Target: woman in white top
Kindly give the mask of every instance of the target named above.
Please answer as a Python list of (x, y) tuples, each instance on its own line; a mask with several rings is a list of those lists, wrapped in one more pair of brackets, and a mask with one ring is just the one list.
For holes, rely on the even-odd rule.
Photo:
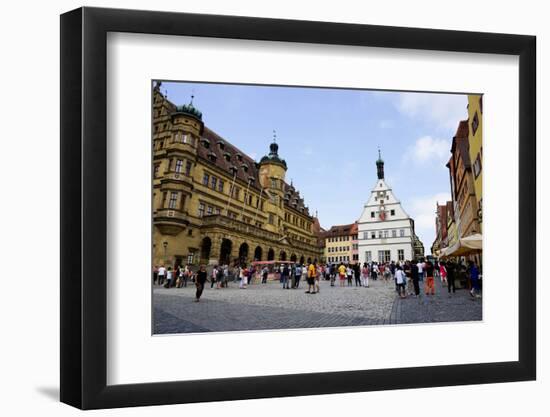
[(247, 277), (245, 272), (245, 268), (241, 267), (239, 269), (240, 285), (238, 286), (242, 289), (246, 288), (247, 286)]
[(406, 275), (401, 266), (398, 266), (395, 275), (396, 282), (398, 295), (402, 298), (406, 298), (406, 292), (405, 288), (406, 280)]

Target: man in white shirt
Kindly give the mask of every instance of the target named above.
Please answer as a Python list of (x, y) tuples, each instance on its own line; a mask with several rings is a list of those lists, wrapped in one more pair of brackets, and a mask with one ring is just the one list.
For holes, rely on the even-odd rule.
[(161, 285), (162, 285), (166, 276), (166, 270), (164, 266), (163, 265), (158, 268), (158, 284)]
[(417, 264), (416, 265), (418, 269), (418, 271), (419, 281), (423, 281), (424, 275), (424, 263), (419, 260)]

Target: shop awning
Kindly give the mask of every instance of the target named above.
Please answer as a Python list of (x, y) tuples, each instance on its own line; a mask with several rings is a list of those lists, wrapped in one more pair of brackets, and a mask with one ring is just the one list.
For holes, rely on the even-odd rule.
[(441, 250), (441, 256), (463, 256), (475, 253), (478, 253), (482, 251), (482, 235), (478, 233), (459, 239), (453, 246), (445, 248)]

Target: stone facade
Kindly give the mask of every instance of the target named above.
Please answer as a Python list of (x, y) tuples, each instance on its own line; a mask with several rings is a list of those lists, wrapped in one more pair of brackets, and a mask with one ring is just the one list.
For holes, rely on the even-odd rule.
[(299, 191), (285, 181), (286, 162), (278, 156), (278, 144), (271, 143), (269, 154), (257, 162), (204, 125), (201, 112), (191, 104), (176, 106), (163, 95), (158, 82), (153, 89), (153, 263), (157, 265), (237, 263), (258, 260), (294, 260), (304, 262), (321, 259), (321, 253), (318, 236), (318, 220), (310, 214)]

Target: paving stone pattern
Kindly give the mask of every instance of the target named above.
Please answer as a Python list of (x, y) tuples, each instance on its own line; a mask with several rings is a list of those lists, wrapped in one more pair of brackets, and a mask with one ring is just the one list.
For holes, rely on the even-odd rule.
[(464, 289), (457, 289), (455, 293), (449, 294), (446, 285), (444, 287), (437, 278), (435, 282), (436, 292), (436, 296), (429, 296), (424, 294), (421, 286), (421, 294), (418, 298), (410, 297), (403, 299), (396, 299), (391, 312), (390, 323), (395, 324), (429, 323), (440, 322), (477, 321), (482, 320), (482, 298), (475, 298), (471, 297), (468, 290)]
[(195, 288), (193, 284), (181, 289), (154, 286), (153, 294), (154, 314), (154, 334), (191, 333), (225, 331), (315, 328), (452, 321), (481, 320), (481, 299), (471, 300), (466, 290), (458, 290), (452, 298), (448, 298), (438, 283), (436, 296), (432, 298), (425, 297), (397, 299), (393, 283), (377, 280), (370, 283), (370, 287), (331, 287), (328, 281), (322, 281), (320, 294), (306, 294), (302, 282), (299, 289), (283, 290), (278, 282), (251, 285), (246, 289), (238, 289), (238, 283), (230, 283), (229, 288), (211, 289), (208, 282), (199, 303), (194, 302)]

